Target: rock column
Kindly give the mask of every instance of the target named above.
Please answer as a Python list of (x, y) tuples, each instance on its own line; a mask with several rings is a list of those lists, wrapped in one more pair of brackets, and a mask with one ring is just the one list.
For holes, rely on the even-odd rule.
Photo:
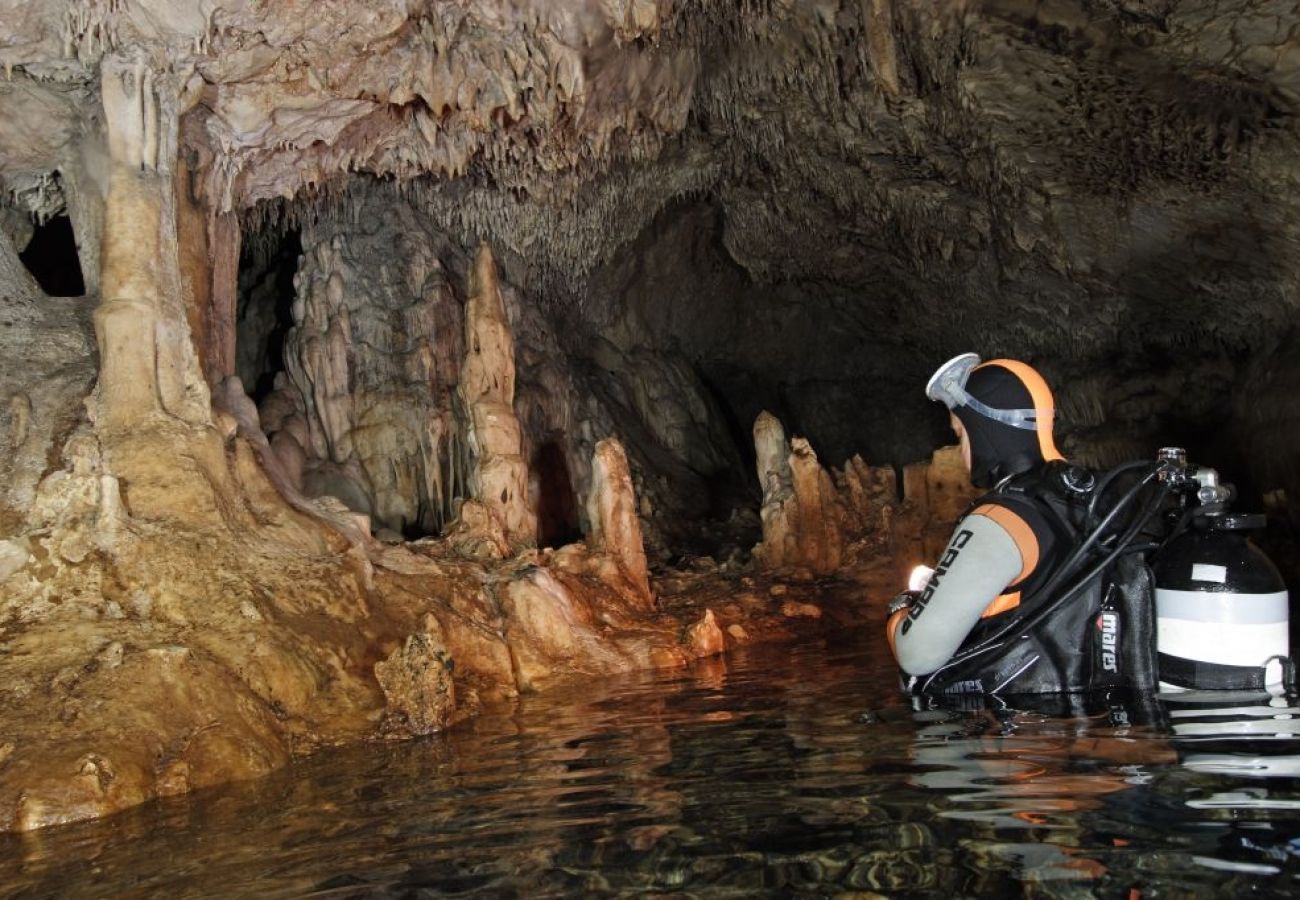
[(100, 352), (99, 427), (118, 433), (139, 425), (158, 412), (196, 423), (208, 421), (207, 389), (199, 373), (179, 288), (175, 210), (169, 159), (175, 152), (175, 103), (160, 103), (160, 90), (166, 82), (144, 64), (106, 56), (102, 64), (102, 97), (111, 167), (101, 255), (102, 302), (94, 317)]

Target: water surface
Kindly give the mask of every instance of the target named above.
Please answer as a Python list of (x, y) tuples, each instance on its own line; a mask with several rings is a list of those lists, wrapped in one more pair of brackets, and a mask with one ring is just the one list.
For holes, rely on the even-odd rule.
[(1300, 895), (1300, 748), (1292, 704), (1264, 697), (1218, 695), (1142, 707), (1110, 701), (1071, 709), (914, 710), (897, 695), (892, 668), (873, 647), (818, 645), (754, 650), (675, 672), (640, 673), (531, 697), (467, 724), (446, 737), (322, 752), (265, 779), (147, 805), (105, 821), (0, 838), (0, 884), (6, 896), (520, 896), (830, 896), (860, 892), (898, 896), (1189, 897)]

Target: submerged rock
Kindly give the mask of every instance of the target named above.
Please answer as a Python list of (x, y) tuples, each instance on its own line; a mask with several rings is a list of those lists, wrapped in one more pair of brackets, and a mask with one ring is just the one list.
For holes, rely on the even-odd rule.
[(820, 619), (823, 613), (821, 608), (813, 604), (791, 600), (787, 600), (782, 604), (781, 611), (782, 615), (787, 618), (801, 618)]
[(711, 609), (706, 609), (702, 619), (690, 627), (687, 632), (687, 640), (696, 656), (701, 657), (711, 656), (724, 652), (726, 648), (726, 641), (722, 630), (719, 626)]

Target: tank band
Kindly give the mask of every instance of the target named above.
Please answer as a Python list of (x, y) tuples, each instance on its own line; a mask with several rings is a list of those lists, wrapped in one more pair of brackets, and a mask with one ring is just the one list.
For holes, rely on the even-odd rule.
[(1230, 592), (1193, 591), (1158, 588), (1156, 592), (1157, 618), (1171, 618), (1189, 621), (1228, 624), (1276, 624), (1288, 621), (1288, 591), (1263, 594), (1249, 594)]

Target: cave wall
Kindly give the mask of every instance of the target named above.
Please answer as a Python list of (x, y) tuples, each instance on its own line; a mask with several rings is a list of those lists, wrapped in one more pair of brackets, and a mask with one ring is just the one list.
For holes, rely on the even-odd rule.
[(86, 417), (85, 401), (95, 381), (95, 343), (91, 319), (94, 297), (54, 298), (45, 295), (20, 261), (9, 231), (0, 229), (0, 384), (4, 385), (4, 403), (0, 413), (0, 538), (20, 533), (35, 499), (37, 484), (52, 464), (51, 455)]
[[(872, 461), (906, 464), (947, 439), (942, 414), (919, 391), (936, 363), (964, 349), (1028, 359), (1044, 371), (1057, 391), (1062, 446), (1086, 463), (1109, 465), (1175, 442), (1248, 487), (1247, 503), (1282, 488), (1293, 505), (1298, 484), (1276, 460), (1288, 457), (1280, 432), (1297, 438), (1285, 394), (1260, 402), (1260, 369), (1289, 370), (1300, 295), (1296, 267), (1296, 44), (1286, 8), (1247, 2), (1224, 5), (992, 2), (975, 4), (873, 4), (860, 16), (846, 5), (770, 6), (702, 40), (714, 52), (698, 76), (690, 129), (673, 159), (688, 166), (697, 142), (714, 141), (707, 189), (683, 191), (579, 289), (583, 313), (616, 317), (625, 304), (647, 323), (651, 346), (679, 348), (720, 391), (734, 418), (746, 425), (761, 408), (775, 409), (835, 464), (860, 450)], [(1273, 421), (1269, 462), (1246, 422)], [(624, 197), (624, 183), (609, 179), (602, 196)]]

